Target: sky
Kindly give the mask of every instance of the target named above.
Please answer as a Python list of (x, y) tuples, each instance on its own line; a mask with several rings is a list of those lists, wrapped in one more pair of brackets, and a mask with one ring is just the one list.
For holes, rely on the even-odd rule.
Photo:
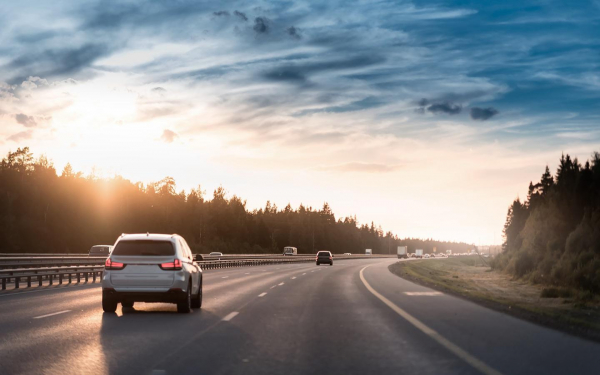
[(268, 199), (282, 209), (288, 203), (319, 208), (327, 201), (338, 217), (355, 215), (360, 223), (374, 222), (397, 235), (485, 244), (500, 244), (508, 206), (516, 197), (526, 198), (529, 181), (538, 181), (547, 164), (553, 172), (563, 151), (584, 160), (600, 148), (600, 1), (491, 1), (186, 1), (21, 1), (0, 3), (0, 154), (28, 145), (35, 154), (50, 157), (59, 172), (69, 161), (75, 170), (105, 178), (119, 174), (132, 181), (153, 182), (168, 176), (175, 178), (178, 190), (200, 187), (210, 197), (218, 185), (246, 200), (248, 209), (263, 208)]

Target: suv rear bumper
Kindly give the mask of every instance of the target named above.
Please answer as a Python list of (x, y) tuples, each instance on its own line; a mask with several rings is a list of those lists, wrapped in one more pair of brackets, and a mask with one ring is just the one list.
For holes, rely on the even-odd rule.
[(165, 292), (119, 292), (111, 288), (103, 288), (102, 292), (103, 294), (103, 298), (108, 298), (113, 299), (117, 302), (127, 301), (136, 302), (151, 302), (176, 303), (186, 299), (188, 294), (179, 288), (172, 288)]

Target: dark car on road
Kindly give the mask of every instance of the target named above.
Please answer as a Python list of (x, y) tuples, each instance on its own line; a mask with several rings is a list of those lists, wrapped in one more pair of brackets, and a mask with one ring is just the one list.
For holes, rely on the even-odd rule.
[(320, 251), (317, 253), (316, 260), (316, 264), (317, 266), (321, 264), (322, 263), (329, 264), (331, 267), (333, 264), (333, 256), (331, 252), (329, 251)]

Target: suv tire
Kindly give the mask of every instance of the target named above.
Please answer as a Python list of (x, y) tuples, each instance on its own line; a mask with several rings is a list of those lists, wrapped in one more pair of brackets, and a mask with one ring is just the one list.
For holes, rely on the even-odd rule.
[(103, 293), (102, 300), (102, 307), (104, 312), (111, 313), (115, 313), (117, 308), (117, 301), (113, 298)]
[(134, 304), (134, 302), (132, 301), (123, 301), (122, 303), (121, 301), (122, 307), (127, 308), (133, 308)]
[(178, 313), (189, 313), (191, 310), (191, 284), (189, 284), (187, 290), (185, 297), (180, 301), (177, 304), (177, 309)]
[(191, 303), (191, 307), (194, 308), (201, 308), (202, 306), (202, 281), (200, 281), (198, 292), (194, 298), (192, 298)]

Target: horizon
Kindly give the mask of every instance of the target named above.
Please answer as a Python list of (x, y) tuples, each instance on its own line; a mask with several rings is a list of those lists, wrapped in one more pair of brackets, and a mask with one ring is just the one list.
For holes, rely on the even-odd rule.
[(42, 7), (31, 1), (0, 5), (4, 54), (0, 59), (0, 151), (3, 155), (27, 145), (36, 156), (44, 154), (55, 163), (58, 175), (68, 162), (74, 170), (103, 177), (114, 175), (147, 184), (171, 175), (180, 191), (200, 186), (208, 193), (221, 186), (246, 200), (249, 210), (261, 208), (266, 204), (321, 207), (327, 201), (338, 218), (355, 215), (360, 223), (374, 223), (402, 238), (429, 238), (480, 245), (500, 245), (507, 211), (515, 198), (526, 199), (529, 181), (538, 182), (547, 164), (553, 176), (562, 153), (584, 161), (596, 150), (600, 136), (600, 76), (597, 72), (598, 1), (582, 4), (575, 9), (563, 4), (540, 4), (525, 8), (515, 1), (492, 4), (452, 1), (363, 4), (275, 2), (256, 7), (241, 2), (196, 4), (191, 2), (162, 3), (144, 7), (142, 1), (110, 4), (57, 2), (55, 6)]

